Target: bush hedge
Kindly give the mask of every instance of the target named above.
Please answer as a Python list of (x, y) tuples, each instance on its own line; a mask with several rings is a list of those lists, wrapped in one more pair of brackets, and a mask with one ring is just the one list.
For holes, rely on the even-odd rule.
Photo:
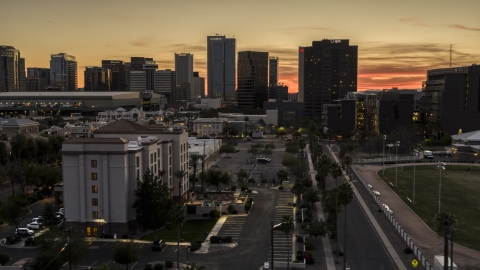
[(210, 242), (213, 243), (231, 243), (232, 241), (232, 237), (230, 236), (220, 237), (222, 236), (211, 236), (210, 238)]
[(211, 210), (210, 213), (210, 218), (220, 218), (220, 216), (221, 216), (219, 211), (215, 210)]
[(154, 270), (163, 270), (164, 269), (164, 265), (160, 263), (154, 265)]
[(315, 244), (313, 242), (307, 241), (309, 242), (305, 242), (305, 249), (309, 251), (314, 250), (315, 248)]
[(150, 264), (146, 264), (143, 269), (144, 270), (154, 270), (153, 266)]
[(171, 261), (166, 261), (165, 264), (165, 268), (168, 268), (166, 269), (171, 268), (173, 267), (173, 262)]
[(0, 252), (0, 265), (5, 265), (10, 259), (10, 257), (6, 254), (2, 252)]

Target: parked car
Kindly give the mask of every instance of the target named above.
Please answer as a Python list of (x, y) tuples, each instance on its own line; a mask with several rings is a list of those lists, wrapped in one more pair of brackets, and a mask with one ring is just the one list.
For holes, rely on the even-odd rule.
[(40, 216), (41, 217), (35, 218), (32, 219), (32, 223), (36, 223), (43, 224), (44, 222), (43, 218)]
[(26, 228), (18, 228), (17, 230), (16, 228), (15, 235), (22, 236), (32, 236), (34, 235), (34, 231)]
[(155, 240), (157, 241), (153, 241), (152, 247), (151, 250), (154, 251), (161, 251), (166, 245), (164, 240)]
[(39, 223), (35, 222), (31, 222), (33, 223), (27, 224), (27, 228), (33, 230), (38, 230), (43, 229), (43, 225)]
[(59, 211), (59, 212), (64, 213), (64, 208), (60, 208)]

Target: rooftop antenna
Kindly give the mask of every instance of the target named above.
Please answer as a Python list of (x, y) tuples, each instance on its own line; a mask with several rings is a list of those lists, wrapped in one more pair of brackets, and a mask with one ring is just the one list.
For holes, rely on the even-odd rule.
[(452, 67), (452, 44), (450, 44), (450, 56), (449, 67)]

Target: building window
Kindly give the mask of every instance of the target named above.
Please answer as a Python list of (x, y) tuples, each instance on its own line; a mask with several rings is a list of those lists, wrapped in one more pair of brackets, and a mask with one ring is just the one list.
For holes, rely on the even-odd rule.
[(94, 219), (98, 219), (98, 211), (93, 211), (92, 214), (92, 218)]
[(98, 206), (98, 198), (92, 198), (92, 206)]
[(93, 187), (92, 185), (92, 193), (98, 193), (98, 186), (94, 185)]
[(97, 179), (97, 173), (91, 173), (91, 180), (96, 181)]
[(173, 147), (169, 146), (169, 153), (171, 156), (172, 152), (172, 148)]
[(97, 160), (91, 160), (91, 166), (92, 168), (96, 168), (97, 166)]
[(139, 167), (139, 158), (137, 155), (136, 160), (136, 167)]
[(139, 169), (137, 169), (136, 175), (136, 179), (139, 179)]
[(153, 163), (153, 153), (151, 153), (150, 158), (151, 159), (150, 163)]
[(154, 161), (156, 161), (157, 157), (157, 153), (155, 151), (154, 156)]

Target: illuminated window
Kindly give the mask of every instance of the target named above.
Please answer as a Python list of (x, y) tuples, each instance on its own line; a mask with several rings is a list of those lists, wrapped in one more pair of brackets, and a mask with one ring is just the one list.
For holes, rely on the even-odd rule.
[(92, 198), (92, 206), (98, 206), (98, 198)]
[(92, 186), (92, 193), (98, 193), (98, 186), (94, 185), (96, 186)]
[(96, 181), (97, 179), (97, 173), (91, 173), (91, 180)]
[(93, 211), (92, 214), (92, 218), (94, 219), (98, 219), (98, 211)]
[(92, 168), (96, 168), (97, 166), (97, 160), (91, 160), (91, 166)]

